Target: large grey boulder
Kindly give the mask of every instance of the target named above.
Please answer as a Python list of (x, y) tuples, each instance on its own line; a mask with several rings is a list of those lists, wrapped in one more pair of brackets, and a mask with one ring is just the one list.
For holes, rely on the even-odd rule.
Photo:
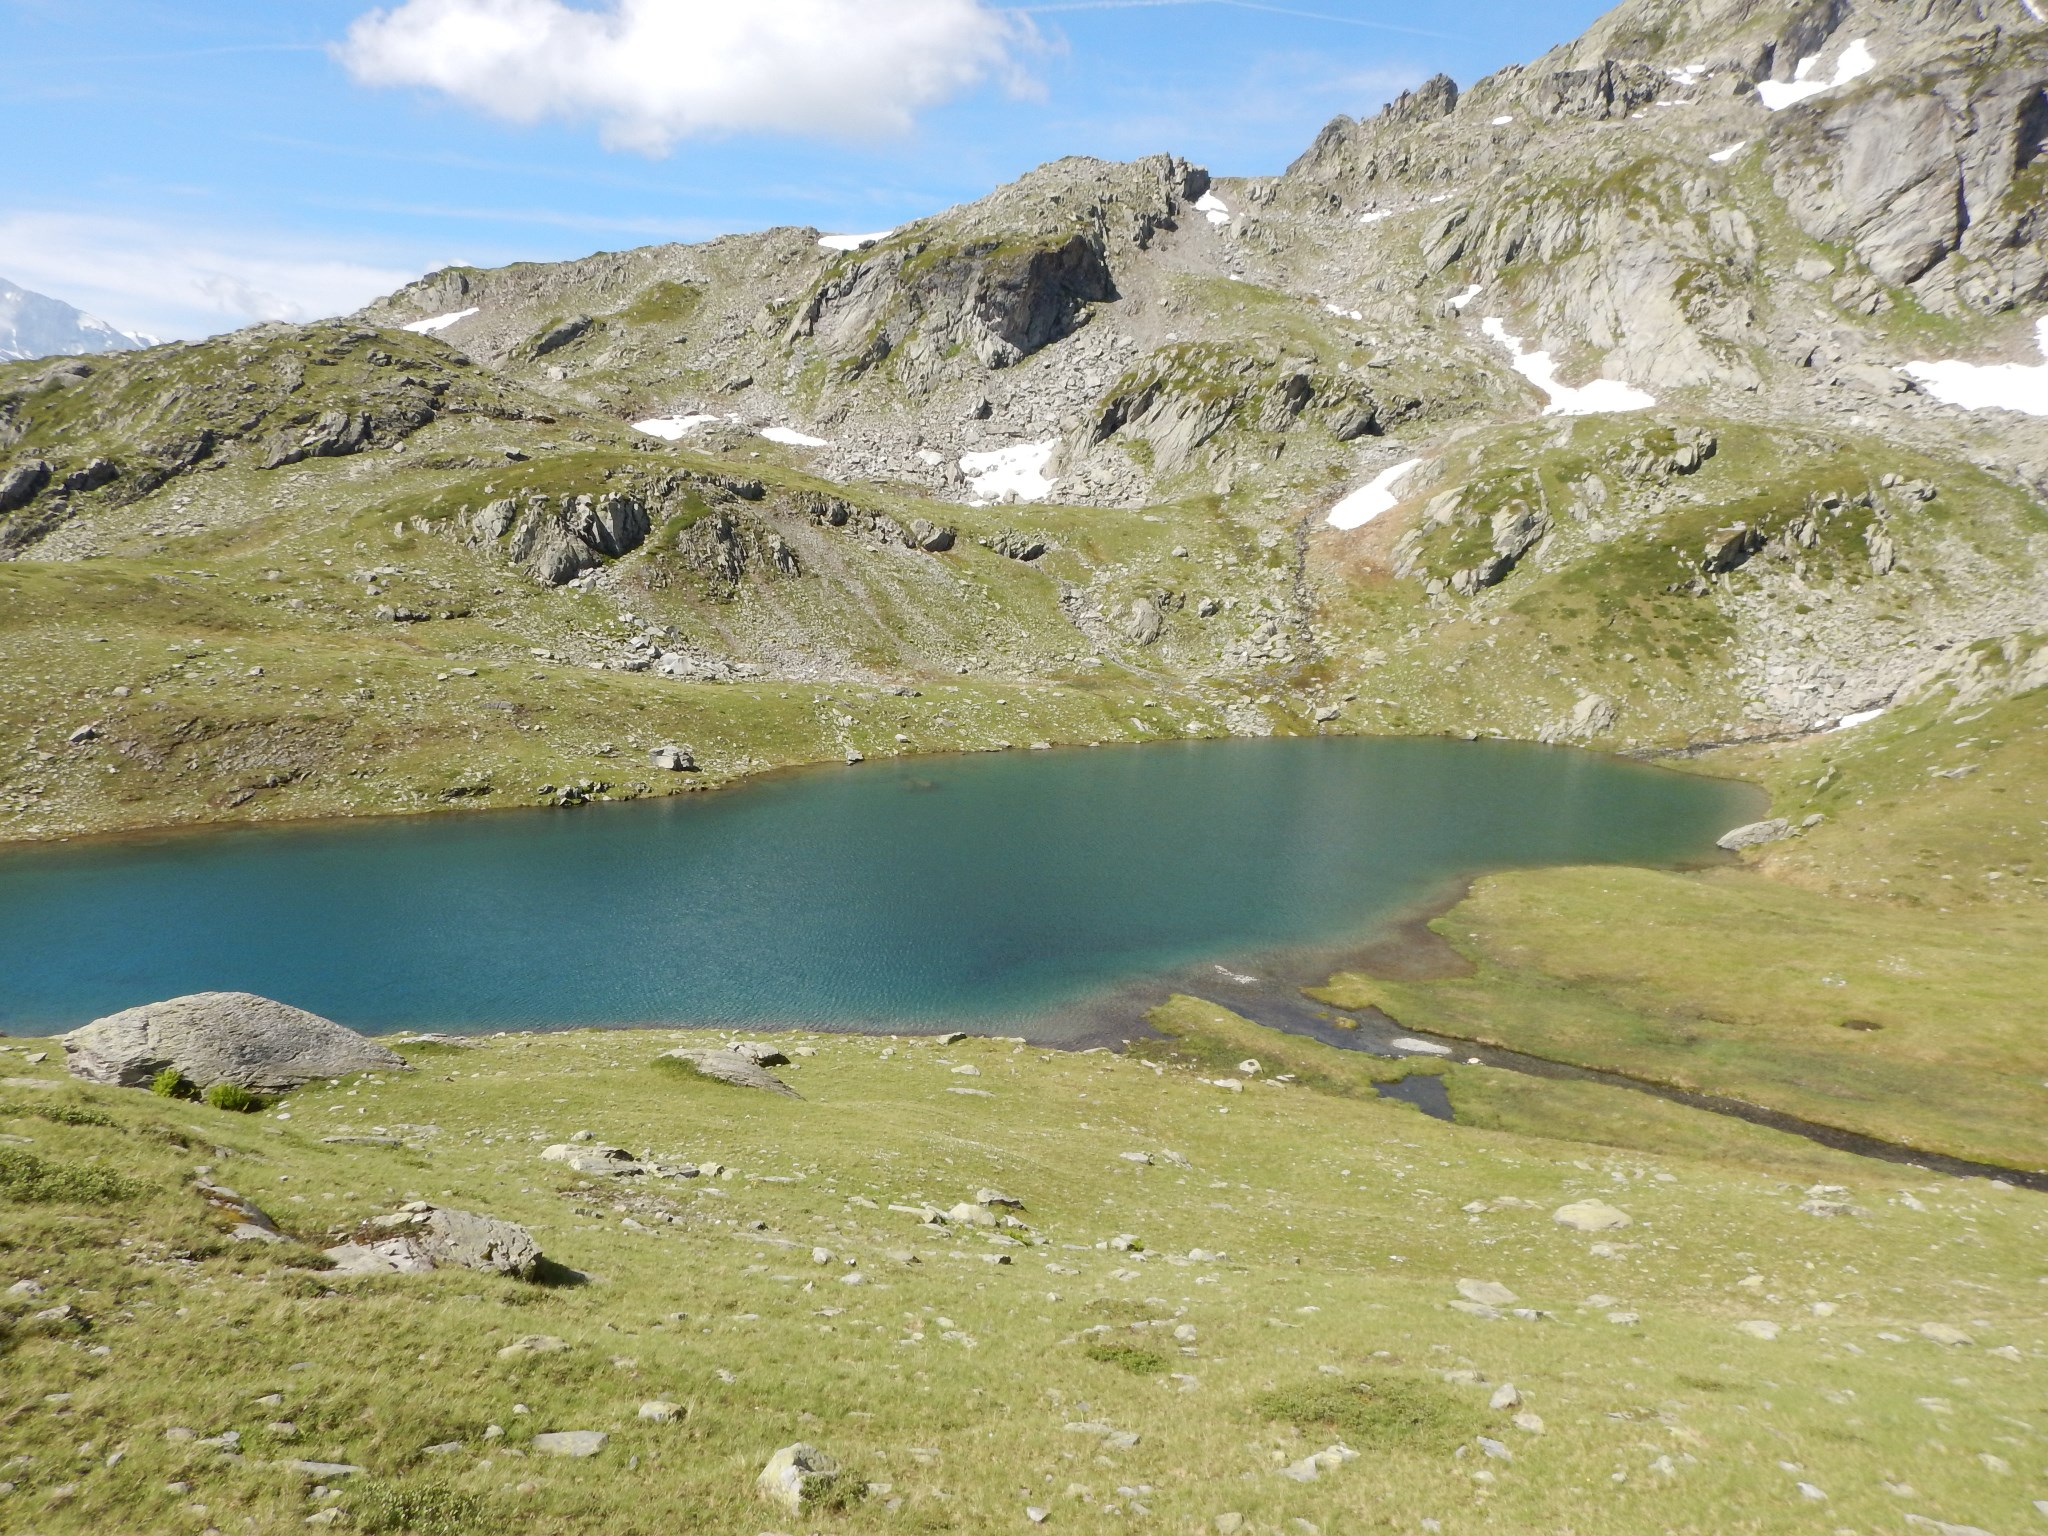
[(1790, 836), (1792, 831), (1790, 822), (1783, 818), (1774, 818), (1737, 827), (1717, 839), (1717, 846), (1728, 851), (1735, 852), (1772, 843)]
[(735, 1086), (763, 1089), (791, 1097), (801, 1096), (750, 1058), (734, 1050), (719, 1048), (683, 1048), (661, 1054), (658, 1060), (680, 1062), (706, 1077)]
[(393, 1052), (330, 1020), (282, 1003), (246, 993), (201, 993), (130, 1009), (99, 1019), (62, 1037), (69, 1072), (88, 1081), (120, 1086), (144, 1086), (169, 1066), (202, 1088), (226, 1080), (255, 1091), (281, 1091), (312, 1081), (377, 1070), (407, 1071), (406, 1063)]
[(10, 512), (24, 506), (46, 487), (52, 476), (52, 468), (45, 460), (29, 459), (16, 464), (0, 476), (0, 513)]
[(461, 1268), (530, 1280), (538, 1273), (544, 1257), (531, 1233), (520, 1225), (471, 1213), (414, 1201), (399, 1211), (373, 1220), (355, 1239), (325, 1251), (341, 1273), (415, 1273), (441, 1268)]

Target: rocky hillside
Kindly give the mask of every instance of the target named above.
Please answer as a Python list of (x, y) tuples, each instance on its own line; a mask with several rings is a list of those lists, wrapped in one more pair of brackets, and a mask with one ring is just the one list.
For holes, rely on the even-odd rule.
[[(788, 229), (550, 265), (440, 271), (343, 322), (273, 327), (124, 357), (0, 367), (0, 643), (28, 667), (7, 721), (37, 753), (88, 724), (111, 762), (58, 751), (6, 782), (12, 835), (175, 815), (423, 806), (488, 778), (499, 795), (619, 778), (598, 772), (623, 699), (657, 746), (684, 733), (714, 778), (776, 762), (943, 747), (1316, 728), (1494, 733), (1655, 751), (1802, 734), (1886, 707), (1910, 681), (1973, 647), (2048, 628), (2048, 379), (2033, 325), (2048, 299), (2039, 157), (2048, 138), (2048, 31), (2025, 0), (1792, 6), (1635, 0), (1565, 48), (1466, 87), (1438, 78), (1368, 119), (1334, 121), (1282, 177), (1232, 181), (1176, 159), (1057, 161), (978, 202), (872, 237)], [(472, 720), (438, 690), (477, 672), (514, 712), (565, 710), (550, 741), (474, 747)], [(161, 676), (170, 644), (267, 657), (264, 684), (191, 694), (193, 668)], [(338, 687), (356, 709), (308, 746), (286, 722)], [(984, 709), (903, 713), (938, 682), (991, 690)]]

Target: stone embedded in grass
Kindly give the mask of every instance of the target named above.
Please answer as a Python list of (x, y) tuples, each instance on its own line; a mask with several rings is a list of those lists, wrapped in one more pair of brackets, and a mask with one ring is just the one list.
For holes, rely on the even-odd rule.
[(800, 1097), (796, 1092), (753, 1061), (733, 1050), (698, 1048), (681, 1048), (656, 1057), (657, 1063), (672, 1062), (703, 1077), (734, 1086), (767, 1090), (791, 1098)]
[(678, 1418), (685, 1416), (686, 1411), (681, 1405), (663, 1400), (653, 1400), (640, 1405), (636, 1417), (642, 1420), (660, 1424), (674, 1423)]
[(1479, 1305), (1490, 1307), (1513, 1306), (1519, 1299), (1518, 1295), (1507, 1287), (1497, 1282), (1466, 1278), (1457, 1281), (1457, 1289), (1464, 1298)]
[(138, 1007), (104, 1017), (67, 1034), (62, 1040), (70, 1073), (87, 1081), (140, 1088), (170, 1068), (197, 1084), (231, 1083), (248, 1090), (277, 1091), (362, 1072), (410, 1070), (399, 1056), (339, 1024), (285, 1004), (244, 993), (201, 993)]
[(545, 1261), (536, 1241), (525, 1227), (468, 1212), (436, 1207), (424, 1202), (412, 1202), (400, 1211), (374, 1220), (362, 1235), (325, 1251), (340, 1273), (416, 1273), (458, 1267), (531, 1281)]
[(1357, 1458), (1359, 1453), (1343, 1445), (1333, 1445), (1322, 1451), (1294, 1462), (1282, 1470), (1282, 1475), (1299, 1482), (1312, 1482), (1318, 1480), (1322, 1472), (1335, 1470), (1346, 1462)]
[(570, 1458), (585, 1458), (597, 1455), (609, 1441), (606, 1432), (590, 1430), (577, 1430), (536, 1434), (531, 1443), (532, 1449), (539, 1454)]
[(1587, 1199), (1559, 1207), (1553, 1214), (1553, 1219), (1559, 1224), (1581, 1232), (1615, 1230), (1633, 1225), (1633, 1218), (1616, 1207), (1595, 1199)]
[(841, 1470), (836, 1460), (805, 1442), (778, 1449), (757, 1477), (757, 1489), (762, 1497), (797, 1516), (832, 1497), (840, 1480)]
[(273, 1219), (259, 1207), (228, 1187), (216, 1184), (202, 1178), (194, 1181), (193, 1188), (206, 1203), (231, 1218), (234, 1223), (230, 1235), (239, 1241), (284, 1241)]
[(577, 1144), (564, 1143), (547, 1146), (540, 1155), (545, 1160), (564, 1164), (577, 1173), (599, 1177), (628, 1177), (639, 1176), (647, 1171), (645, 1166), (624, 1149), (595, 1143)]
[(516, 1359), (545, 1354), (564, 1352), (571, 1347), (566, 1341), (558, 1337), (546, 1335), (526, 1335), (499, 1349), (496, 1356), (500, 1359)]
[(1966, 1346), (1973, 1342), (1971, 1336), (1952, 1325), (1940, 1323), (1927, 1322), (1918, 1325), (1917, 1331), (1923, 1338), (1943, 1346)]
[(1727, 851), (1735, 852), (1780, 841), (1792, 834), (1791, 822), (1783, 818), (1770, 819), (1743, 825), (1730, 830), (1717, 840), (1717, 846)]
[(1780, 1337), (1782, 1330), (1778, 1323), (1767, 1320), (1745, 1320), (1735, 1324), (1738, 1331), (1750, 1337), (1765, 1341), (1775, 1341)]

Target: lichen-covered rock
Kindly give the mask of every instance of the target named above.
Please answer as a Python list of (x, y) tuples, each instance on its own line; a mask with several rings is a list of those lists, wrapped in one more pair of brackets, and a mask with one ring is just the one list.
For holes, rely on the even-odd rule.
[(1772, 843), (1791, 836), (1791, 823), (1786, 818), (1772, 818), (1736, 827), (1717, 839), (1717, 846), (1728, 851), (1735, 852)]
[(537, 1275), (544, 1258), (532, 1234), (522, 1226), (473, 1213), (413, 1201), (399, 1211), (374, 1220), (352, 1240), (325, 1251), (340, 1273), (416, 1273), (441, 1268), (461, 1268), (529, 1280)]
[(31, 458), (17, 463), (0, 476), (0, 513), (8, 513), (26, 505), (49, 484), (53, 470), (45, 460)]
[(99, 1019), (62, 1037), (70, 1073), (91, 1082), (141, 1087), (170, 1067), (200, 1088), (227, 1081), (255, 1091), (281, 1091), (312, 1081), (377, 1070), (407, 1071), (406, 1063), (394, 1053), (339, 1024), (303, 1010), (247, 993), (200, 993), (134, 1008)]
[(794, 1091), (750, 1058), (735, 1051), (721, 1048), (683, 1048), (661, 1054), (658, 1060), (680, 1062), (706, 1077), (735, 1086), (762, 1089), (792, 1097), (800, 1097)]
[(763, 1497), (794, 1515), (800, 1515), (830, 1497), (839, 1482), (841, 1469), (835, 1460), (810, 1444), (798, 1443), (778, 1450), (757, 1477), (757, 1488)]
[(1620, 1209), (1596, 1199), (1588, 1199), (1567, 1204), (1554, 1211), (1553, 1218), (1557, 1223), (1577, 1231), (1588, 1232), (1615, 1230), (1632, 1225), (1632, 1218)]

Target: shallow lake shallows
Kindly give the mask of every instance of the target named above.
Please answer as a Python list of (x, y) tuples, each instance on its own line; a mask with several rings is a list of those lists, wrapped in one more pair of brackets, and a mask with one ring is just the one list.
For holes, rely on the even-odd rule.
[(1118, 984), (1206, 959), (1354, 942), (1453, 879), (1490, 869), (1562, 863), (1668, 863), (1711, 855), (1714, 836), (1755, 811), (1754, 790), (1603, 757), (1521, 744), (1334, 738), (1213, 742), (908, 760), (785, 774), (727, 793), (581, 808), (206, 831), (0, 851), (0, 1030), (18, 1034), (66, 1028), (121, 1007), (198, 990), (245, 990), (279, 998), (366, 1030), (507, 1028), (642, 1023), (842, 1028), (972, 1026), (1037, 1017)]

